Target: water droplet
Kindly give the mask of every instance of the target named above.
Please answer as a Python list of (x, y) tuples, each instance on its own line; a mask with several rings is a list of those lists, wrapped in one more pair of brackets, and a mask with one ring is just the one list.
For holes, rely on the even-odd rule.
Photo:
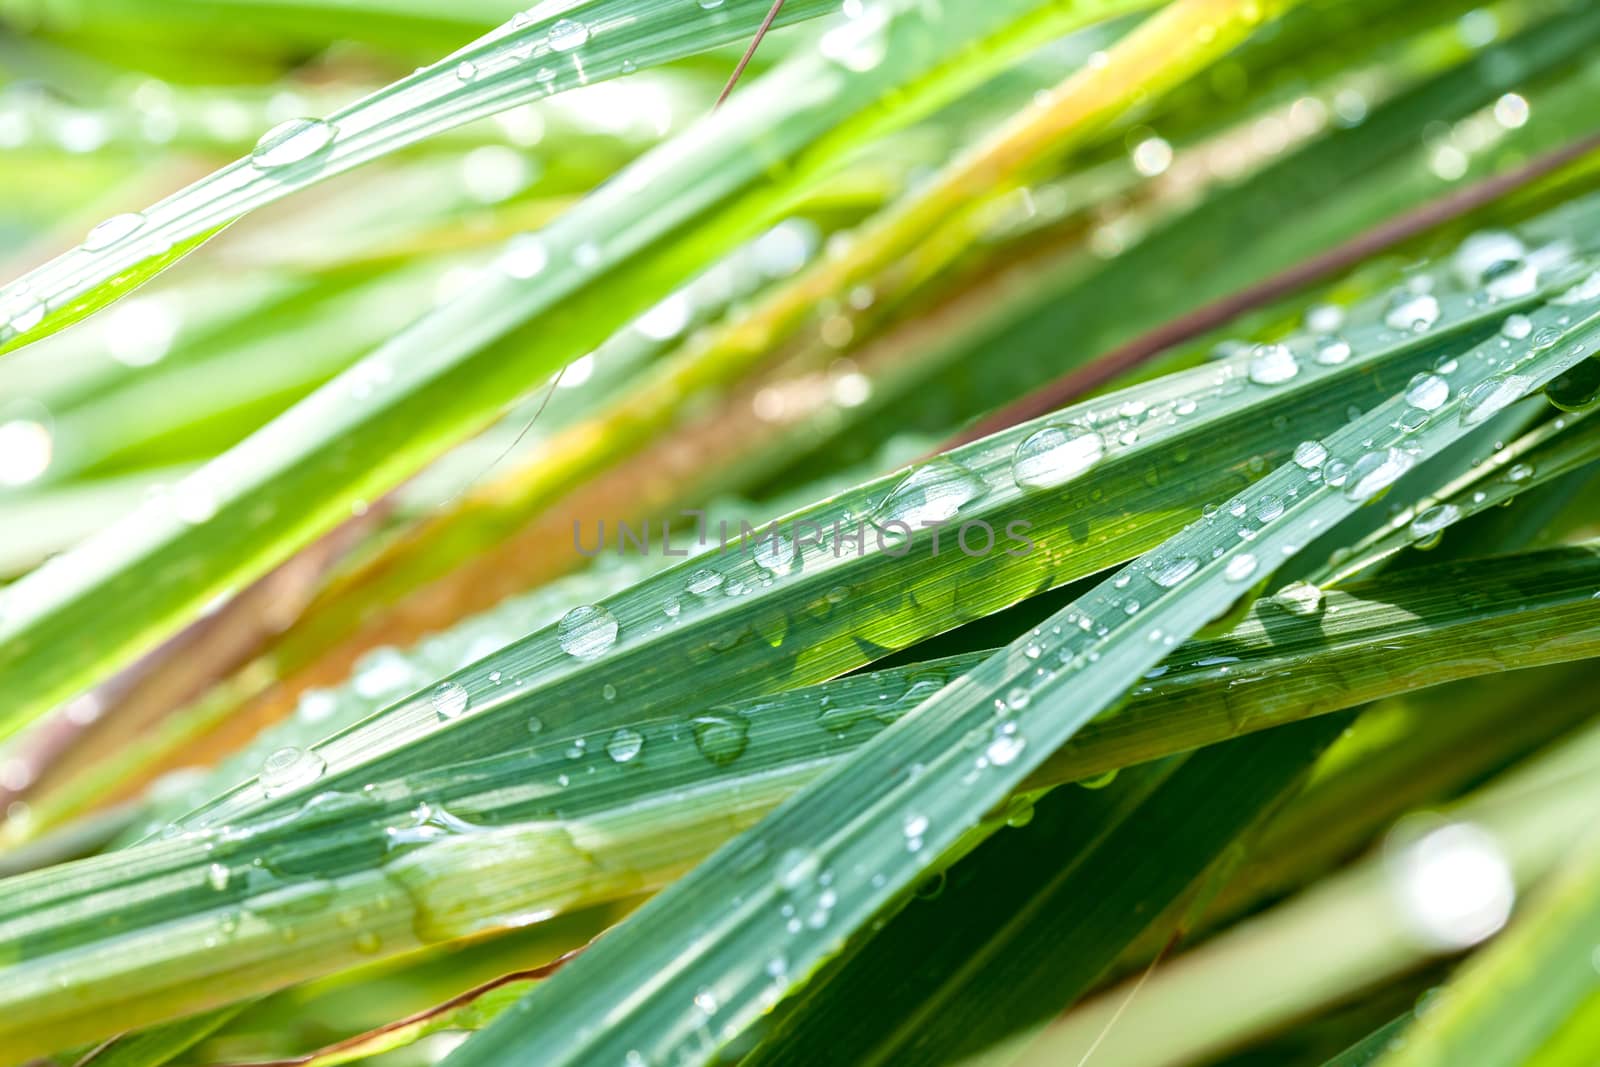
[(1097, 790), (1106, 788), (1114, 782), (1118, 775), (1118, 771), (1114, 769), (1101, 774), (1079, 780), (1077, 784), (1082, 788), (1090, 790)]
[(1321, 610), (1323, 599), (1323, 592), (1318, 586), (1302, 581), (1295, 581), (1283, 587), (1272, 597), (1273, 603), (1286, 612), (1299, 616), (1309, 616)]
[(1243, 581), (1249, 578), (1256, 572), (1258, 563), (1256, 557), (1249, 553), (1242, 553), (1229, 560), (1224, 569), (1224, 577), (1231, 581)]
[(1327, 448), (1318, 441), (1305, 441), (1297, 445), (1293, 454), (1293, 461), (1303, 469), (1310, 470), (1319, 469), (1324, 463), (1328, 456)]
[(744, 751), (748, 742), (749, 720), (743, 715), (728, 709), (715, 709), (693, 720), (693, 729), (696, 746), (703, 756), (715, 765), (722, 766), (734, 762)]
[(228, 867), (219, 863), (211, 863), (207, 869), (207, 883), (214, 890), (220, 892), (226, 889), (230, 881), (231, 873)]
[(1530, 379), (1518, 374), (1504, 374), (1486, 378), (1470, 388), (1462, 399), (1461, 410), (1461, 423), (1465, 426), (1477, 425), (1514, 402), (1527, 392), (1531, 384)]
[(141, 228), (146, 220), (144, 215), (136, 212), (115, 215), (98, 224), (89, 231), (82, 246), (87, 251), (93, 252), (102, 250), (123, 240)]
[(458, 719), (467, 709), (469, 702), (469, 695), (465, 688), (455, 682), (447, 681), (435, 686), (430, 695), (430, 701), (441, 719)]
[(0, 310), (0, 322), (18, 334), (24, 333), (36, 327), (44, 318), (46, 311), (46, 305), (31, 293), (24, 292), (18, 294), (8, 301), (3, 310)]
[(1422, 511), (1409, 525), (1408, 530), (1409, 536), (1415, 540), (1424, 541), (1437, 537), (1447, 527), (1459, 519), (1459, 510), (1452, 504), (1441, 504)]
[(1449, 384), (1439, 375), (1428, 373), (1419, 373), (1412, 378), (1405, 389), (1404, 397), (1407, 403), (1424, 411), (1435, 411), (1445, 403), (1449, 395)]
[(707, 597), (723, 584), (724, 575), (712, 570), (703, 568), (695, 570), (689, 577), (685, 587), (688, 592), (699, 597)]
[(1261, 344), (1254, 347), (1248, 366), (1248, 380), (1261, 385), (1274, 385), (1286, 382), (1297, 376), (1300, 370), (1299, 364), (1288, 347), (1282, 344)]
[(1352, 348), (1346, 340), (1338, 335), (1330, 334), (1318, 338), (1315, 344), (1313, 359), (1318, 365), (1338, 365), (1347, 361), (1352, 353)]
[(571, 19), (561, 19), (551, 26), (549, 34), (549, 44), (552, 50), (559, 52), (571, 51), (584, 45), (589, 39), (590, 33), (588, 27), (582, 23)]
[(1390, 448), (1366, 453), (1357, 459), (1351, 466), (1348, 482), (1344, 489), (1345, 497), (1356, 502), (1368, 502), (1389, 487), (1411, 468), (1415, 461), (1412, 455), (1398, 449)]
[(985, 750), (985, 757), (992, 766), (1004, 766), (1013, 762), (1022, 752), (1026, 746), (1025, 740), (1017, 734), (1003, 732), (994, 738)]
[(1536, 266), (1528, 260), (1507, 260), (1491, 268), (1484, 276), (1484, 288), (1487, 295), (1494, 300), (1513, 300), (1530, 296), (1538, 290), (1539, 274)]
[(1159, 562), (1150, 576), (1159, 587), (1168, 588), (1175, 586), (1195, 572), (1199, 566), (1199, 561), (1192, 557), (1179, 557), (1171, 560)]
[(944, 457), (938, 457), (919, 467), (906, 476), (872, 512), (873, 522), (880, 527), (892, 522), (904, 523), (913, 529), (950, 519), (965, 505), (983, 495), (985, 487), (981, 479), (965, 467)]
[(275, 126), (262, 136), (252, 151), (251, 160), (257, 168), (268, 170), (290, 165), (307, 159), (328, 147), (337, 132), (333, 125), (321, 119), (301, 118), (288, 120)]
[(776, 576), (782, 576), (790, 572), (796, 561), (795, 542), (775, 531), (757, 540), (754, 546), (753, 557), (756, 564), (764, 570)]
[(1533, 328), (1532, 321), (1527, 316), (1520, 314), (1512, 314), (1507, 317), (1502, 324), (1500, 332), (1503, 337), (1514, 340), (1520, 340), (1529, 336)]
[(1334, 304), (1318, 304), (1307, 307), (1303, 320), (1305, 330), (1315, 334), (1329, 334), (1343, 327), (1345, 319), (1345, 311), (1341, 306)]
[(313, 782), (322, 776), (326, 768), (324, 760), (313, 751), (292, 747), (284, 747), (273, 752), (265, 759), (258, 776), (263, 793), (269, 798), (284, 795)]
[(1488, 230), (1469, 235), (1460, 245), (1452, 258), (1452, 267), (1463, 284), (1469, 288), (1483, 285), (1492, 270), (1503, 263), (1520, 261), (1526, 256), (1527, 250), (1523, 242), (1514, 235), (1506, 231)]
[(606, 745), (606, 750), (614, 762), (623, 763), (631, 761), (638, 756), (644, 744), (644, 738), (639, 732), (627, 727), (622, 727), (613, 732)]
[(616, 641), (619, 629), (617, 621), (606, 608), (595, 605), (582, 605), (571, 610), (564, 615), (558, 625), (558, 637), (561, 649), (569, 654), (580, 659), (591, 659), (601, 655), (611, 648)]
[(1384, 323), (1392, 329), (1423, 333), (1437, 323), (1442, 313), (1438, 299), (1430, 293), (1419, 293), (1408, 290), (1402, 290), (1392, 296), (1384, 314)]
[(1016, 484), (1023, 489), (1051, 488), (1063, 484), (1094, 466), (1105, 454), (1105, 442), (1100, 434), (1073, 424), (1043, 426), (1020, 442), (1013, 457), (1013, 477)]
[(929, 827), (929, 820), (925, 815), (917, 814), (908, 814), (903, 821), (903, 832), (905, 837), (909, 839), (919, 839), (925, 835)]

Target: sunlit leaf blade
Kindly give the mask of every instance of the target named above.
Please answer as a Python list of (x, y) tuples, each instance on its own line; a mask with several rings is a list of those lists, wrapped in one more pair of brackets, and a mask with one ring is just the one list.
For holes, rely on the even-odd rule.
[[(53, 969), (84, 966), (114, 950), (119, 963), (91, 993), (98, 1015), (134, 1025), (268, 989), (287, 978), (327, 973), (354, 947), (363, 961), (414, 945), (658, 887), (910, 711), (928, 694), (956, 682), (984, 659), (971, 655), (851, 676), (794, 692), (711, 707), (689, 719), (646, 720), (587, 734), (546, 726), (511, 752), (467, 763), (438, 766), (354, 793), (323, 792), (297, 810), (249, 829), (181, 837), (5, 882), (0, 937), (20, 950), (1, 1004), (39, 1042), (53, 1032)], [(1029, 788), (1088, 778), (1421, 685), (1595, 654), (1599, 557), (1590, 548), (1423, 569), (1328, 594), (1315, 613), (1295, 614), (1268, 600), (1229, 635), (1187, 644), (1114, 715), (1091, 724), (1034, 774)], [(377, 860), (371, 889), (350, 889), (324, 925), (314, 913), (324, 879)], [(210, 945), (221, 937), (230, 947), (229, 978), (205, 977)], [(139, 898), (137, 925), (112, 926), (131, 892)], [(23, 1036), (0, 1029), (0, 1047), (26, 1049)], [(126, 947), (148, 930), (161, 936), (137, 953)], [(69, 1013), (60, 1024), (82, 1034), (84, 1025)], [(318, 954), (307, 948), (319, 936), (330, 940)], [(299, 892), (304, 909), (279, 905)]]
[[(635, 164), (540, 234), (512, 241), (498, 266), (479, 277), (469, 291), (435, 310), (275, 420), (158, 499), (7, 589), (0, 605), (0, 684), (12, 686), (1, 737), (191, 620), (211, 598), (260, 574), (478, 428), (533, 383), (589, 349), (712, 259), (775, 220), (787, 199), (823, 173), (864, 134), (904, 121), (973, 75), (975, 53), (991, 63), (1038, 27), (1074, 16), (1040, 0), (1008, 0), (1006, 4), (949, 10), (932, 22), (912, 3), (815, 51), (807, 51), (747, 89), (714, 116)], [(751, 188), (780, 165), (791, 168), (781, 181)], [(880, 61), (860, 72), (861, 48)], [(225, 555), (206, 551), (217, 543), (231, 546)], [(95, 641), (82, 641), (92, 617)]]
[[(1153, 973), (1134, 1000), (1127, 999), (1128, 982), (1112, 988), (1060, 1019), (1022, 1062), (1029, 1067), (1076, 1061), (1092, 1046), (1110, 1061), (1172, 1067), (1235, 1050), (1340, 998), (1467, 948), (1495, 932), (1512, 905), (1511, 894), (1534, 890), (1589, 834), (1596, 797), (1600, 733), (1591, 725), (1542, 755), (1513, 769), (1439, 812), (1402, 825), (1365, 859), (1321, 879), (1293, 897), (1238, 924)], [(1473, 881), (1433, 881), (1440, 861), (1479, 863)], [(1452, 890), (1470, 889), (1471, 908), (1463, 908)]]
[[(583, 957), (451, 1056), (453, 1067), (501, 1061), (534, 1049), (550, 1063), (683, 1055), (698, 1063), (755, 1021), (768, 1004), (837, 951), (840, 942), (972, 830), (979, 816), (1163, 656), (1166, 643), (1184, 639), (1234, 602), (1242, 582), (1299, 550), (1307, 536), (1334, 524), (1387, 488), (1418, 461), (1452, 444), (1483, 419), (1592, 354), (1600, 308), (1600, 284), (1582, 284), (1529, 315), (1542, 341), (1509, 354), (1486, 344), (1460, 354), (1442, 397), (1416, 419), (1405, 396), (1397, 396), (1326, 438), (1326, 452), (1347, 466), (1326, 483), (1292, 462), (1094, 590), (936, 696), (774, 812), (755, 833), (741, 837), (653, 900)], [(907, 852), (900, 824), (909, 817), (926, 822), (925, 849)], [(821, 914), (821, 922), (794, 931), (779, 916), (783, 906)], [(604, 1031), (574, 1030), (570, 1021), (591, 1015), (609, 1020)], [(755, 964), (782, 955), (788, 970), (776, 979)], [(1262, 372), (1288, 378), (1286, 363)]]
[[(1024, 827), (991, 838), (947, 872), (945, 888), (931, 904), (912, 903), (842, 963), (838, 974), (823, 973), (822, 989), (762, 1043), (752, 1061), (761, 1064), (803, 1064), (824, 1043), (844, 1063), (949, 1064), (1021, 1040), (1087, 990), (1140, 932), (1156, 924), (1176, 938), (1184, 933), (1182, 917), (1171, 912), (1232, 843), (1294, 790), (1313, 761), (1347, 725), (1347, 716), (1337, 716), (1226, 743), (1193, 755), (1169, 774), (1133, 775), (1106, 788), (1109, 802), (1082, 790), (1057, 790), (1036, 803)], [(1116, 805), (1131, 788), (1133, 799)]]
[[(235, 218), (299, 189), (390, 153), (422, 139), (523, 102), (749, 37), (770, 5), (764, 0), (732, 0), (685, 20), (682, 6), (657, 0), (596, 0), (536, 18), (523, 14), (444, 59), (324, 119), (294, 119), (265, 133), (254, 153), (139, 213), (115, 217), (86, 238), (84, 245), (0, 289), (0, 351), (38, 339), (125, 295)], [(836, 10), (836, 0), (794, 0), (784, 5), (783, 19), (792, 23)]]

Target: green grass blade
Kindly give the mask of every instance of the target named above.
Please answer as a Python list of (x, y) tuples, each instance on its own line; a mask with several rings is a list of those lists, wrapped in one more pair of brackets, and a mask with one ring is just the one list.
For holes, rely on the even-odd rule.
[[(598, 0), (534, 19), (525, 13), (436, 63), (324, 119), (290, 120), (303, 125), (264, 134), (257, 151), (136, 215), (119, 216), (85, 240), (85, 244), (0, 289), (0, 352), (38, 339), (123, 296), (238, 217), (307, 186), (447, 130), (523, 102), (750, 37), (770, 5), (764, 0), (729, 0), (714, 10), (690, 10), (664, 0)], [(833, 12), (836, 0), (795, 0), (785, 4), (784, 19), (791, 22)]]
[[(1078, 16), (1076, 5), (1009, 0), (926, 20), (919, 4), (900, 5), (886, 23), (870, 22), (859, 47), (882, 50), (881, 61), (865, 71), (850, 70), (859, 52), (839, 53), (839, 41), (796, 57), (683, 136), (639, 161), (536, 237), (522, 237), (471, 291), (426, 316), (174, 490), (9, 588), (0, 601), (0, 684), (13, 686), (0, 731), (2, 737), (192, 620), (210, 599), (257, 576), (478, 428), (530, 385), (582, 354), (711, 260), (774, 221), (786, 203), (868, 134), (908, 119), (1006, 55), (1019, 35)], [(779, 165), (790, 167), (783, 179), (750, 191)], [(79, 640), (92, 624), (94, 642)]]
[[(606, 748), (615, 732), (571, 733), (553, 724), (515, 750), (475, 762), (412, 769), (406, 777), (355, 793), (324, 793), (292, 812), (249, 829), (185, 835), (4, 882), (0, 940), (19, 951), (0, 1005), (21, 1031), (0, 1028), (0, 1048), (37, 1051), (56, 1025), (83, 1034), (83, 1022), (55, 998), (50, 976), (63, 966), (79, 974), (113, 952), (121, 963), (80, 995), (108, 1025), (137, 1026), (337, 968), (359, 938), (363, 961), (406, 949), (417, 939), (438, 940), (658, 887), (908, 713), (929, 691), (957, 684), (983, 657), (966, 656), (838, 679), (812, 688), (715, 707), (691, 719), (637, 721), (627, 728), (641, 740), (638, 758), (618, 766)], [(1093, 776), (1352, 705), (1409, 686), (1596, 653), (1594, 625), (1600, 557), (1592, 547), (1424, 569), (1330, 593), (1317, 615), (1292, 615), (1265, 601), (1229, 635), (1186, 645), (1114, 715), (1091, 724), (1036, 772), (1028, 788)], [(426, 918), (380, 912), (355, 891), (349, 911), (322, 926), (314, 911), (274, 910), (273, 897), (377, 861), (402, 871), (407, 893), (388, 901), (429, 901)], [(416, 838), (419, 821), (441, 831), (436, 853), (385, 846), (390, 830)], [(206, 973), (211, 944), (221, 937), (230, 945), (230, 978), (220, 983)], [(295, 936), (246, 937), (251, 910)], [(158, 932), (160, 949), (130, 950), (130, 940)], [(307, 948), (317, 935), (333, 939), (323, 955)], [(537, 875), (529, 874), (528, 851), (541, 857)], [(583, 844), (580, 851), (555, 845), (571, 836)], [(161, 975), (130, 979), (149, 965)]]
[[(948, 872), (944, 890), (932, 904), (913, 903), (848, 959), (838, 973), (819, 976), (823, 988), (763, 1042), (752, 1062), (763, 1065), (802, 1065), (824, 1045), (841, 1063), (955, 1064), (997, 1046), (1020, 1041), (1091, 987), (1141, 932), (1154, 926), (1183, 933), (1183, 920), (1172, 912), (1236, 840), (1297, 789), (1306, 770), (1348, 723), (1348, 716), (1336, 716), (1218, 745), (1188, 758), (1159, 784), (1139, 790), (1126, 811), (1103, 812), (1092, 791), (1058, 790), (1036, 803), (1027, 826), (992, 837)], [(1120, 778), (1105, 792), (1124, 792)]]
[[(1164, 655), (1165, 642), (1183, 640), (1229, 606), (1241, 594), (1240, 581), (1298, 551), (1305, 538), (1353, 513), (1417, 462), (1455, 442), (1486, 417), (1589, 356), (1600, 332), (1600, 273), (1530, 315), (1541, 342), (1510, 354), (1484, 344), (1460, 355), (1443, 398), (1418, 420), (1404, 396), (1395, 397), (1328, 438), (1326, 452), (1348, 466), (1335, 485), (1307, 481), (1306, 470), (1292, 462), (1160, 547), (931, 699), (693, 872), (659, 895), (578, 961), (452, 1055), (451, 1067), (506, 1062), (533, 1051), (550, 1064), (622, 1059), (628, 1054), (702, 1061), (757, 1020), (764, 1007), (837, 951), (839, 944), (974, 828), (977, 818)], [(794, 932), (779, 915), (785, 905), (821, 920)], [(783, 956), (785, 975), (776, 979), (754, 964)], [(902, 825), (911, 818), (925, 830), (909, 850)]]

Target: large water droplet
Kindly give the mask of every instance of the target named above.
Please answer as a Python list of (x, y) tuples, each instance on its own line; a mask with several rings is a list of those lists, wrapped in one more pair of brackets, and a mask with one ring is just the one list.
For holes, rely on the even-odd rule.
[(258, 776), (263, 793), (270, 798), (286, 794), (311, 783), (321, 777), (326, 768), (325, 761), (313, 751), (292, 747), (285, 747), (272, 752), (264, 761)]
[(748, 741), (749, 721), (742, 714), (726, 709), (717, 709), (693, 719), (693, 732), (697, 748), (706, 759), (719, 766), (731, 763), (743, 753)]
[(937, 457), (908, 474), (872, 512), (872, 521), (881, 526), (894, 522), (903, 523), (915, 530), (928, 524), (948, 520), (963, 506), (981, 496), (986, 491), (983, 481), (970, 470), (947, 458)]
[(1318, 586), (1302, 581), (1295, 581), (1283, 587), (1272, 598), (1273, 603), (1283, 610), (1293, 615), (1307, 616), (1317, 613), (1322, 608), (1323, 592)]
[(1449, 384), (1440, 376), (1430, 373), (1419, 373), (1412, 378), (1405, 389), (1404, 397), (1407, 403), (1424, 411), (1435, 411), (1445, 403), (1449, 395)]
[(1242, 553), (1230, 559), (1224, 570), (1224, 577), (1230, 581), (1243, 581), (1249, 578), (1256, 572), (1258, 564), (1257, 558), (1253, 554), (1247, 553)]
[(699, 597), (709, 596), (723, 584), (724, 576), (716, 571), (705, 568), (695, 570), (689, 577), (685, 587), (688, 592)]
[(288, 120), (275, 126), (262, 136), (252, 151), (251, 160), (256, 167), (266, 170), (287, 166), (304, 160), (327, 148), (336, 134), (336, 127), (321, 119), (301, 118)]
[(1470, 388), (1462, 399), (1461, 410), (1461, 423), (1465, 426), (1477, 425), (1514, 402), (1527, 392), (1531, 384), (1531, 380), (1519, 374), (1504, 374), (1486, 378)]
[(549, 34), (549, 44), (553, 51), (564, 52), (581, 47), (589, 40), (590, 32), (587, 26), (580, 22), (570, 19), (561, 19), (551, 26)]
[(1159, 587), (1168, 588), (1175, 586), (1194, 573), (1199, 568), (1199, 561), (1192, 557), (1177, 557), (1177, 558), (1157, 563), (1151, 574), (1152, 579)]
[(1493, 269), (1503, 263), (1521, 261), (1526, 255), (1526, 247), (1520, 239), (1508, 232), (1490, 230), (1473, 234), (1462, 242), (1452, 259), (1452, 267), (1463, 284), (1470, 288), (1483, 285)]
[(444, 719), (458, 719), (467, 709), (469, 702), (469, 695), (465, 688), (455, 682), (447, 681), (441, 683), (433, 689), (430, 695), (430, 701), (439, 716)]
[(612, 734), (606, 745), (606, 751), (613, 761), (619, 763), (629, 762), (638, 756), (644, 744), (644, 738), (639, 732), (628, 727), (621, 727)]
[(1306, 470), (1316, 470), (1321, 468), (1328, 456), (1327, 448), (1318, 441), (1305, 441), (1297, 445), (1293, 454), (1293, 459), (1296, 465)]
[(1019, 443), (1013, 458), (1013, 479), (1019, 487), (1030, 489), (1050, 488), (1063, 484), (1095, 465), (1104, 456), (1105, 444), (1101, 434), (1073, 424), (1047, 425), (1034, 432)]
[(561, 648), (569, 654), (580, 659), (590, 659), (600, 656), (612, 647), (616, 640), (619, 629), (617, 621), (606, 608), (596, 605), (582, 605), (571, 610), (564, 615), (558, 625), (558, 637)]
[(1420, 293), (1404, 290), (1392, 296), (1384, 314), (1384, 323), (1392, 329), (1423, 333), (1437, 323), (1442, 313), (1438, 299), (1430, 293)]
[(1528, 260), (1508, 260), (1494, 266), (1484, 276), (1484, 290), (1488, 296), (1496, 300), (1513, 300), (1530, 296), (1538, 290), (1539, 274), (1536, 266)]
[(1248, 366), (1248, 380), (1261, 385), (1274, 385), (1286, 382), (1297, 376), (1300, 370), (1299, 363), (1287, 346), (1280, 344), (1261, 344), (1254, 347)]
[(1426, 541), (1437, 537), (1447, 527), (1459, 519), (1459, 510), (1452, 504), (1442, 504), (1424, 510), (1409, 524), (1408, 531), (1410, 537), (1418, 541)]
[(1412, 455), (1398, 449), (1391, 448), (1365, 453), (1352, 464), (1344, 491), (1346, 498), (1359, 503), (1371, 500), (1390, 486), (1411, 468), (1415, 461)]
[(1313, 357), (1315, 362), (1320, 365), (1338, 365), (1347, 361), (1353, 352), (1350, 344), (1343, 338), (1337, 335), (1326, 335), (1316, 339)]
[(1500, 332), (1502, 336), (1508, 339), (1517, 340), (1525, 339), (1531, 334), (1533, 327), (1531, 319), (1521, 314), (1511, 314), (1503, 321)]
[(86, 236), (82, 246), (87, 251), (100, 251), (123, 240), (142, 227), (146, 220), (143, 214), (132, 212), (113, 216), (93, 227)]

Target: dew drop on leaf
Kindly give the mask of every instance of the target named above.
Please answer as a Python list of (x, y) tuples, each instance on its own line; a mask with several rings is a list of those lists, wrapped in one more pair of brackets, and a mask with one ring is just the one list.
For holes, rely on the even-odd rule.
[(1511, 314), (1503, 321), (1500, 331), (1501, 335), (1507, 339), (1518, 340), (1527, 338), (1533, 330), (1532, 320), (1521, 314)]
[(1445, 403), (1449, 395), (1449, 384), (1440, 376), (1430, 373), (1419, 373), (1412, 378), (1405, 389), (1404, 397), (1407, 403), (1423, 411), (1435, 411)]
[(1327, 459), (1328, 453), (1326, 447), (1318, 441), (1305, 441), (1297, 445), (1293, 453), (1293, 459), (1296, 465), (1306, 470), (1312, 470), (1319, 469)]
[(132, 212), (113, 216), (93, 227), (86, 236), (82, 246), (87, 251), (99, 251), (109, 247), (125, 239), (141, 228), (146, 220), (143, 214)]
[(1043, 489), (1061, 485), (1094, 466), (1105, 454), (1105, 441), (1099, 433), (1074, 424), (1048, 425), (1034, 432), (1019, 443), (1013, 458), (1013, 477), (1016, 484), (1023, 489)]
[(748, 741), (749, 722), (746, 717), (730, 710), (714, 710), (694, 719), (692, 726), (696, 747), (704, 757), (715, 765), (722, 766), (734, 762), (744, 751)]
[(567, 612), (559, 622), (557, 631), (560, 647), (570, 655), (580, 659), (591, 659), (602, 655), (614, 645), (619, 631), (617, 620), (606, 608), (596, 605), (582, 605)]
[(1158, 563), (1150, 576), (1159, 587), (1168, 588), (1175, 586), (1194, 573), (1199, 568), (1199, 561), (1192, 557), (1180, 557)]
[(1417, 293), (1406, 290), (1394, 295), (1385, 310), (1384, 323), (1392, 329), (1423, 333), (1437, 323), (1442, 313), (1438, 299), (1430, 293)]
[(1409, 524), (1408, 531), (1410, 538), (1419, 541), (1425, 541), (1439, 536), (1443, 530), (1459, 518), (1459, 510), (1452, 504), (1441, 504), (1424, 510)]
[(1412, 455), (1398, 449), (1391, 448), (1365, 453), (1352, 464), (1344, 493), (1347, 498), (1358, 503), (1369, 501), (1388, 488), (1412, 467), (1415, 461)]
[(1452, 258), (1451, 265), (1460, 281), (1469, 288), (1484, 285), (1493, 270), (1503, 264), (1522, 261), (1527, 251), (1523, 242), (1514, 235), (1506, 231), (1486, 230), (1471, 235), (1463, 240)]
[(326, 148), (333, 140), (337, 129), (331, 124), (322, 119), (301, 118), (286, 120), (264, 133), (251, 152), (251, 160), (258, 169), (269, 170), (301, 162)]
[(1308, 616), (1316, 613), (1322, 608), (1323, 596), (1322, 590), (1318, 586), (1303, 581), (1295, 581), (1283, 587), (1272, 598), (1273, 603), (1283, 610), (1293, 615)]
[(944, 457), (937, 457), (914, 470), (904, 478), (873, 511), (871, 516), (874, 523), (881, 526), (893, 522), (903, 523), (914, 530), (931, 523), (949, 520), (965, 505), (983, 495), (985, 487), (981, 479), (965, 467)]
[(549, 44), (552, 50), (559, 52), (567, 52), (580, 47), (589, 41), (590, 32), (586, 24), (570, 19), (561, 19), (552, 25), (549, 34)]
[(430, 702), (441, 719), (458, 719), (467, 709), (469, 702), (469, 696), (465, 688), (455, 682), (445, 681), (435, 687), (430, 694)]
[(701, 568), (693, 572), (689, 577), (686, 584), (686, 590), (693, 595), (700, 597), (707, 597), (723, 584), (724, 578), (722, 574), (706, 568)]
[(1299, 363), (1287, 346), (1280, 344), (1261, 344), (1254, 347), (1248, 366), (1248, 380), (1260, 385), (1273, 385), (1285, 383), (1297, 376), (1300, 370)]
[(1465, 427), (1479, 424), (1517, 400), (1527, 391), (1531, 383), (1529, 378), (1516, 374), (1503, 374), (1484, 379), (1471, 387), (1463, 398), (1461, 409), (1461, 422)]
[(1229, 560), (1224, 569), (1224, 577), (1230, 581), (1243, 581), (1251, 577), (1256, 571), (1258, 563), (1256, 557), (1249, 553), (1242, 553)]
[(644, 738), (639, 732), (628, 727), (621, 727), (612, 734), (606, 745), (606, 751), (613, 761), (619, 763), (630, 762), (638, 756), (644, 746)]
[(1338, 365), (1347, 361), (1353, 353), (1350, 344), (1343, 338), (1337, 335), (1331, 334), (1319, 337), (1315, 343), (1313, 358), (1318, 365)]
[(327, 767), (324, 760), (313, 751), (290, 746), (278, 749), (266, 757), (258, 776), (264, 795), (270, 798), (286, 794), (311, 783), (321, 777)]

